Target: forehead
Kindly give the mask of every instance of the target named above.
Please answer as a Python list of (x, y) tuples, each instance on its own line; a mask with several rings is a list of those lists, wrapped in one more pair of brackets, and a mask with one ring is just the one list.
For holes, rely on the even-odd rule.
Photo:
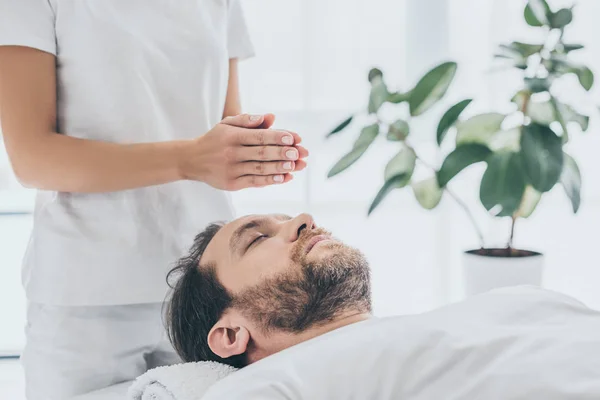
[(285, 221), (291, 219), (290, 216), (282, 214), (266, 214), (264, 215), (249, 215), (237, 219), (224, 225), (215, 235), (208, 245), (200, 261), (203, 265), (205, 263), (216, 262), (224, 256), (230, 256), (230, 251), (229, 245), (232, 237), (239, 228), (245, 225), (253, 222), (264, 223)]

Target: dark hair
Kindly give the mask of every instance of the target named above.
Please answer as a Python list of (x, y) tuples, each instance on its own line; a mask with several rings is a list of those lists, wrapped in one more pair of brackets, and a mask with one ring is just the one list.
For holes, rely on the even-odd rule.
[[(224, 359), (213, 353), (208, 344), (208, 334), (212, 328), (232, 302), (232, 298), (223, 285), (219, 282), (214, 265), (200, 265), (199, 261), (209, 243), (222, 227), (223, 223), (213, 223), (196, 236), (188, 255), (180, 259), (177, 264), (167, 275), (167, 282), (171, 289), (170, 298), (167, 303), (166, 318), (166, 328), (170, 341), (178, 354), (184, 362), (213, 361), (224, 363), (240, 369), (247, 364), (245, 354)], [(171, 283), (175, 276), (177, 281)]]

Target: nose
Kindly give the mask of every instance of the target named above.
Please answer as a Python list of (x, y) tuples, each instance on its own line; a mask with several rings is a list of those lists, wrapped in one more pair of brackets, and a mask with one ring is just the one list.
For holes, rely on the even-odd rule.
[(285, 223), (284, 233), (288, 241), (293, 242), (297, 241), (301, 232), (305, 229), (311, 230), (316, 228), (316, 225), (312, 216), (309, 214), (303, 213)]

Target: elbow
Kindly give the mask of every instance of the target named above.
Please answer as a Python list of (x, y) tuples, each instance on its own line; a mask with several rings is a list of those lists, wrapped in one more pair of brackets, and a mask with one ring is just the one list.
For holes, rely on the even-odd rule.
[(11, 164), (13, 172), (19, 184), (28, 189), (32, 189), (39, 188), (38, 182), (40, 177), (36, 173), (37, 168), (26, 158), (22, 158), (18, 157), (11, 160)]
[(48, 146), (47, 136), (42, 134), (36, 135), (28, 135), (24, 132), (13, 131), (11, 132), (5, 132), (6, 136), (5, 143), (9, 161), (14, 175), (19, 183), (24, 187), (28, 189), (42, 189), (41, 183), (48, 175), (47, 166), (44, 160), (49, 151)]
[(20, 185), (27, 189), (36, 189), (35, 180), (30, 171), (28, 171), (26, 167), (17, 166), (13, 163), (13, 172), (16, 178)]

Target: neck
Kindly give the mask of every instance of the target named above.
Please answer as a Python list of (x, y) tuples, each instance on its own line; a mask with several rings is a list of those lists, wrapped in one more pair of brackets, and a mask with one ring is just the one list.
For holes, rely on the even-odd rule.
[(334, 320), (326, 323), (303, 331), (299, 333), (293, 334), (282, 332), (271, 333), (268, 335), (254, 338), (254, 351), (248, 354), (250, 363), (258, 361), (285, 349), (332, 331), (358, 322), (365, 321), (373, 316), (369, 313), (356, 312), (343, 314)]

